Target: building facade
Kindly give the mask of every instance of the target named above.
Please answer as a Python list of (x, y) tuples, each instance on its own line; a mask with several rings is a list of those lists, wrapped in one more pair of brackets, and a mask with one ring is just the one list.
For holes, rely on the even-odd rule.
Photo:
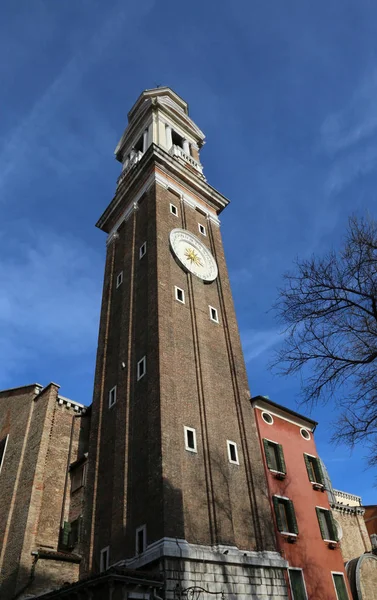
[(123, 166), (114, 197), (97, 224), (108, 236), (90, 440), (86, 511), (82, 576), (99, 573), (112, 564), (164, 572), (167, 599), (183, 593), (197, 585), (214, 593), (227, 592), (234, 597), (285, 598), (284, 561), (277, 551), (262, 459), (253, 410), (250, 405), (247, 378), (225, 260), (218, 217), (229, 201), (206, 182), (199, 153), (205, 137), (189, 117), (187, 104), (168, 87), (143, 92), (129, 114), (129, 124), (115, 152)]
[(325, 487), (325, 480), (314, 439), (314, 433), (316, 422), (277, 404), (265, 397), (261, 396), (252, 399), (262, 448), (270, 502), (273, 513), (279, 551), (288, 564), (288, 576), (292, 600), (346, 600), (351, 597), (338, 538), (338, 532), (334, 521)]
[[(0, 392), (0, 599), (5, 600), (21, 597), (76, 581), (79, 576), (79, 555), (75, 553), (82, 510), (82, 485), (71, 492), (71, 481), (76, 469), (69, 473), (69, 465), (81, 457), (82, 463), (86, 460), (84, 455), (87, 450), (89, 416), (84, 416), (85, 406), (59, 395), (59, 385), (52, 383), (45, 387), (35, 384)], [(68, 523), (73, 523), (70, 538)]]

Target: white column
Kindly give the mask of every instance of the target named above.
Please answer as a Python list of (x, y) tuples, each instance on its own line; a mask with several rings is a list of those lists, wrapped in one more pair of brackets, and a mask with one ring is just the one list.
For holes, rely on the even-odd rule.
[(170, 126), (166, 125), (166, 146), (168, 150), (172, 147), (172, 131)]
[(143, 134), (143, 153), (145, 153), (148, 147), (148, 129), (146, 129)]
[(190, 156), (190, 148), (188, 140), (184, 139), (183, 142), (183, 149), (186, 154)]

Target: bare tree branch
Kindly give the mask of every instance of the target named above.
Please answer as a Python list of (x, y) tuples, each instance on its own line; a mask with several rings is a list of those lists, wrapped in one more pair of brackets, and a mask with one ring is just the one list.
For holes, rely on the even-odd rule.
[(303, 402), (312, 405), (320, 401), (325, 403), (334, 396), (341, 411), (334, 434), (334, 442), (343, 442), (351, 446), (361, 441), (370, 445), (370, 463), (377, 466), (377, 222), (368, 217), (362, 218), (351, 216), (343, 246), (338, 252), (333, 251), (321, 258), (316, 257), (296, 262), (294, 272), (284, 275), (284, 286), (280, 290), (274, 308), (286, 335), (282, 346), (277, 352), (271, 366), (281, 375), (300, 374), (302, 378)]

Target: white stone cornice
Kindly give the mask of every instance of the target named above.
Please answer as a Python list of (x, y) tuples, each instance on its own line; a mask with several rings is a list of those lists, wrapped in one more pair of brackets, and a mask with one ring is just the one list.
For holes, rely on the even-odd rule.
[(288, 564), (278, 552), (266, 551), (261, 552), (240, 550), (234, 546), (218, 546), (214, 547), (194, 544), (190, 544), (185, 540), (165, 537), (152, 544), (141, 554), (129, 559), (126, 559), (114, 564), (128, 567), (133, 569), (142, 567), (161, 558), (168, 558), (168, 557), (193, 561), (217, 563), (225, 565), (237, 565), (257, 567), (278, 568), (287, 568)]

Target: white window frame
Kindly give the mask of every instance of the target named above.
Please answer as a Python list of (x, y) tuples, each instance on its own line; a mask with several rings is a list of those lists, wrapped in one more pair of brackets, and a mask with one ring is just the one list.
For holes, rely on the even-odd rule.
[(332, 579), (334, 587), (337, 600), (339, 600), (339, 597), (336, 588), (335, 584), (334, 575), (340, 575), (344, 578), (343, 579), (345, 586), (346, 592), (349, 599), (348, 587), (347, 589), (347, 587), (345, 578), (343, 572), (337, 572), (331, 571)]
[[(137, 381), (138, 381), (143, 378), (146, 374), (146, 356), (144, 356), (138, 361), (137, 366)], [(141, 375), (140, 373), (140, 368), (142, 364), (143, 366), (143, 371)]]
[(139, 251), (139, 260), (143, 258), (145, 255), (147, 251), (147, 243), (146, 241), (140, 246)]
[[(110, 547), (108, 546), (104, 548), (103, 548), (100, 553), (100, 572), (104, 572), (105, 571), (109, 568), (110, 556)], [(104, 561), (104, 556), (106, 557), (106, 561)], [(106, 562), (106, 564), (103, 563)]]
[[(175, 299), (179, 302), (183, 304), (185, 304), (185, 294), (184, 290), (178, 287), (179, 286), (174, 286), (175, 288)], [(178, 292), (181, 292), (182, 294), (182, 298), (181, 300), (178, 296)]]
[(170, 204), (170, 213), (177, 217), (178, 217), (178, 210), (177, 206), (171, 203)]
[[(274, 421), (274, 419), (271, 413), (267, 411), (262, 411), (261, 414), (261, 416), (264, 422), (269, 425), (273, 425)], [(267, 416), (271, 417), (271, 422), (267, 421), (264, 416), (265, 415), (269, 415)]]
[[(237, 445), (234, 441), (228, 440), (227, 441), (227, 445), (228, 459), (231, 464), (235, 464), (239, 465), (239, 458)], [(235, 447), (236, 460), (233, 460), (232, 458), (230, 449), (231, 445)]]
[(206, 227), (200, 223), (198, 223), (198, 229), (200, 233), (204, 236), (206, 236)]
[[(291, 593), (293, 600), (295, 600), (293, 595), (292, 584), (291, 585), (290, 571), (294, 571), (293, 570), (297, 571), (301, 571), (302, 575), (302, 580), (304, 585), (304, 589), (306, 597), (306, 600), (308, 600), (308, 596), (307, 591), (304, 574), (302, 568), (292, 567), (289, 566), (288, 569), (288, 573), (290, 588)], [(294, 535), (296, 534), (291, 534)]]
[(3, 455), (1, 459), (0, 466), (0, 472), (1, 474), (2, 467), (4, 463), (6, 451), (7, 450), (7, 446), (9, 438), (9, 434), (8, 433), (5, 439), (5, 442)]
[[(116, 385), (112, 388), (111, 388), (108, 394), (108, 408), (112, 408), (116, 403), (117, 399), (117, 387)], [(112, 396), (113, 394), (113, 401), (111, 400)]]
[[(309, 441), (311, 439), (311, 435), (310, 431), (306, 428), (300, 428), (300, 433), (302, 437), (305, 441)], [(306, 437), (304, 434), (303, 436), (303, 432), (307, 433), (309, 437)]]
[[(214, 307), (210, 305), (209, 306), (209, 310), (210, 320), (216, 323), (219, 323), (218, 310)], [(212, 312), (213, 310), (215, 313), (215, 318), (213, 317)]]
[[(321, 506), (316, 505), (315, 509), (320, 509), (321, 511), (325, 511), (331, 515), (332, 513), (331, 509)], [(336, 544), (337, 542), (337, 540), (333, 540), (322, 538), (324, 542), (329, 543)], [(338, 572), (333, 572), (336, 574), (338, 574)], [(327, 527), (328, 527), (328, 523), (327, 522)], [(317, 516), (317, 520), (318, 522), (318, 518)], [(318, 525), (319, 527), (319, 522)], [(327, 519), (325, 520), (327, 521)], [(321, 531), (320, 532), (321, 534)]]
[(119, 288), (123, 281), (123, 271), (120, 271), (117, 276), (116, 281), (116, 288)]
[[(197, 445), (196, 434), (196, 430), (197, 429), (186, 426), (184, 426), (185, 451), (186, 450), (190, 452), (197, 453)], [(188, 435), (187, 435), (189, 431), (193, 433), (194, 447), (189, 446), (188, 441)]]
[[(143, 553), (147, 548), (147, 531), (146, 524), (143, 524), (143, 525), (136, 528), (135, 537), (135, 553), (137, 556)], [(139, 552), (138, 544), (139, 536), (138, 534), (142, 531), (143, 533), (143, 550)]]

